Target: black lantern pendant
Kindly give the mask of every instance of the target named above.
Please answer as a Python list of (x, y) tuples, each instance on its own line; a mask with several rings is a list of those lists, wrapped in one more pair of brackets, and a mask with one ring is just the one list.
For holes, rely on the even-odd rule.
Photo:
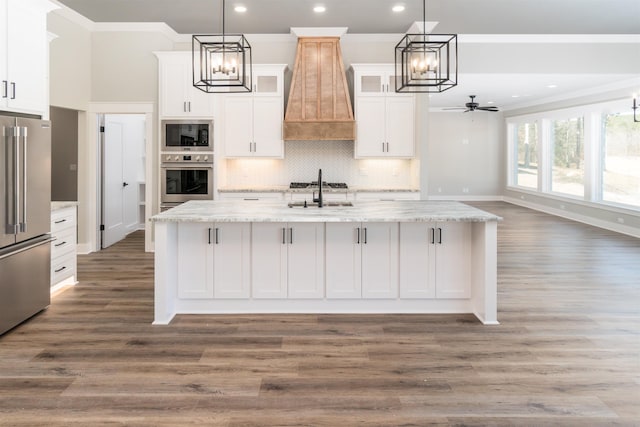
[(225, 0), (222, 0), (222, 34), (204, 35), (192, 35), (192, 53), (193, 85), (204, 92), (215, 93), (252, 92), (252, 70), (251, 47), (243, 34), (225, 34)]
[(457, 34), (426, 34), (426, 2), (423, 0), (423, 34), (406, 34), (396, 46), (395, 51), (396, 92), (422, 92), (433, 93), (442, 92), (457, 85)]

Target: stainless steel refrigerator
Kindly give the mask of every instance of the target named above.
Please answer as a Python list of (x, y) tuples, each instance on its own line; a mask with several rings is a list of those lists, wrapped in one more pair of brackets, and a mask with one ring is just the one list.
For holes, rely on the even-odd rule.
[(50, 305), (50, 266), (51, 238), (50, 234), (51, 166), (51, 141), (50, 122), (38, 119), (6, 115), (0, 112), (0, 334), (4, 333)]

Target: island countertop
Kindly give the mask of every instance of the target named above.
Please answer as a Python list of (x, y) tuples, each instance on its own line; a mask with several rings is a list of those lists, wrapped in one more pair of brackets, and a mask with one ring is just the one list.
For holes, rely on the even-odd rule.
[(501, 217), (495, 215), (459, 202), (447, 201), (395, 201), (391, 202), (369, 201), (353, 201), (353, 206), (301, 207), (289, 207), (286, 201), (271, 201), (251, 202), (223, 200), (224, 201), (190, 201), (152, 217), (153, 222), (441, 222), (445, 221), (478, 222), (501, 221)]

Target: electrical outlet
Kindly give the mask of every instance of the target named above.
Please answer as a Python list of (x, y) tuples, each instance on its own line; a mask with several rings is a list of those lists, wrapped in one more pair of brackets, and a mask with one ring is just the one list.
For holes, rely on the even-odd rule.
[(438, 187), (438, 193), (441, 193), (442, 191), (442, 187)]
[(462, 143), (463, 145), (467, 145), (469, 144), (469, 140), (468, 138), (464, 138), (463, 140), (462, 138)]
[(469, 193), (469, 188), (467, 187), (463, 187), (462, 192), (465, 193)]

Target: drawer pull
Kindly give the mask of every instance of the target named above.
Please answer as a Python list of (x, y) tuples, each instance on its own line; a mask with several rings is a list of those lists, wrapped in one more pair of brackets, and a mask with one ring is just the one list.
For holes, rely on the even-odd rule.
[(62, 242), (57, 244), (54, 244), (55, 247), (57, 247), (67, 244), (67, 242), (65, 241)]
[(66, 269), (66, 266), (64, 266), (60, 268), (55, 270), (54, 272), (57, 273), (62, 271)]
[(55, 221), (55, 224), (59, 224), (67, 221), (66, 217), (65, 219), (59, 220), (60, 221)]

